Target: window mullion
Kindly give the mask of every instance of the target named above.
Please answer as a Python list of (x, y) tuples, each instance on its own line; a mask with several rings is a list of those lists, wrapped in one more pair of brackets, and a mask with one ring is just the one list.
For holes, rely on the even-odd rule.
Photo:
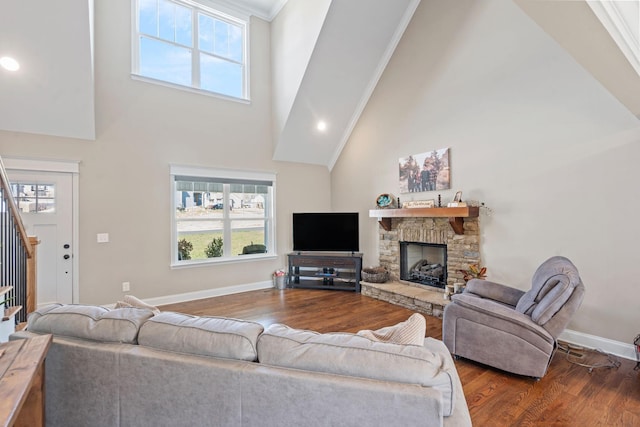
[(193, 29), (192, 34), (192, 83), (193, 87), (199, 88), (201, 87), (200, 70), (200, 56), (199, 35), (200, 31), (199, 26), (199, 18), (198, 20), (199, 13), (197, 10), (193, 10), (193, 21), (192, 25)]
[(157, 36), (159, 36), (160, 32), (160, 0), (156, 0), (156, 31), (154, 35)]
[(178, 24), (177, 19), (177, 5), (174, 3), (172, 3), (172, 8), (173, 32), (173, 41), (177, 43), (178, 38), (177, 33)]
[(229, 206), (230, 206), (230, 184), (224, 184), (223, 201), (223, 222), (224, 226), (223, 235), (223, 254), (228, 257), (232, 256), (232, 241), (231, 222)]
[(145, 38), (163, 43), (181, 48), (191, 49), (191, 47), (189, 46), (184, 45), (177, 42), (168, 40), (151, 35), (143, 33), (139, 33), (139, 38)]
[(214, 53), (208, 52), (204, 51), (206, 52), (202, 52), (203, 55), (205, 55), (216, 58), (229, 63), (233, 63), (234, 64), (243, 66), (243, 62), (232, 59), (222, 56), (218, 55)]

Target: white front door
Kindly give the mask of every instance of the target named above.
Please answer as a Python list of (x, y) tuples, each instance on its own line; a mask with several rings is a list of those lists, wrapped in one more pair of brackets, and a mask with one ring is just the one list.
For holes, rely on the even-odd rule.
[(39, 243), (37, 247), (37, 302), (38, 306), (55, 302), (66, 303), (74, 303), (73, 292), (74, 259), (73, 236), (73, 177), (71, 173), (59, 172), (40, 172), (6, 169), (15, 199), (28, 235), (37, 237)]

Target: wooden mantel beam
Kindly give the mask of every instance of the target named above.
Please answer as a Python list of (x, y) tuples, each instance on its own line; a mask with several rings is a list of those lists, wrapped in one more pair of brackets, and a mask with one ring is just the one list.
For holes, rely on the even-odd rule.
[(479, 216), (479, 207), (441, 207), (439, 208), (420, 208), (398, 209), (378, 209), (369, 211), (370, 217), (377, 218), (380, 225), (387, 231), (391, 231), (391, 218), (416, 217), (447, 217), (453, 230), (457, 234), (464, 234), (464, 218), (474, 218)]

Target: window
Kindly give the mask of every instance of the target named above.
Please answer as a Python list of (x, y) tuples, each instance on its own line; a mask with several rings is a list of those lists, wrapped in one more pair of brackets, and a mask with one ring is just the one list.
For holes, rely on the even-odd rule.
[(11, 190), (17, 206), (22, 213), (55, 213), (55, 184), (25, 183), (16, 182), (11, 184)]
[(134, 0), (135, 9), (134, 13), (135, 21), (134, 27), (132, 73), (144, 78), (197, 89), (240, 99), (248, 99), (247, 86), (246, 45), (248, 20), (217, 11), (190, 0)]
[(274, 197), (275, 175), (272, 174), (173, 166), (171, 170), (173, 232), (172, 265), (182, 265), (269, 257), (275, 255), (274, 222)]

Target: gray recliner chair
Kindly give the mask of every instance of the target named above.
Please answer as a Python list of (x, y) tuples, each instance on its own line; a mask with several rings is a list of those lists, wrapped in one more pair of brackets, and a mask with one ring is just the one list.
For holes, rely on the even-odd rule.
[(582, 302), (585, 290), (577, 269), (566, 257), (555, 256), (542, 263), (532, 277), (532, 287), (528, 292), (485, 280), (473, 279), (468, 282), (464, 292), (452, 297), (452, 302), (445, 307), (443, 318), (443, 340), (452, 354), (516, 374), (538, 378), (543, 378), (557, 345), (556, 340)]

